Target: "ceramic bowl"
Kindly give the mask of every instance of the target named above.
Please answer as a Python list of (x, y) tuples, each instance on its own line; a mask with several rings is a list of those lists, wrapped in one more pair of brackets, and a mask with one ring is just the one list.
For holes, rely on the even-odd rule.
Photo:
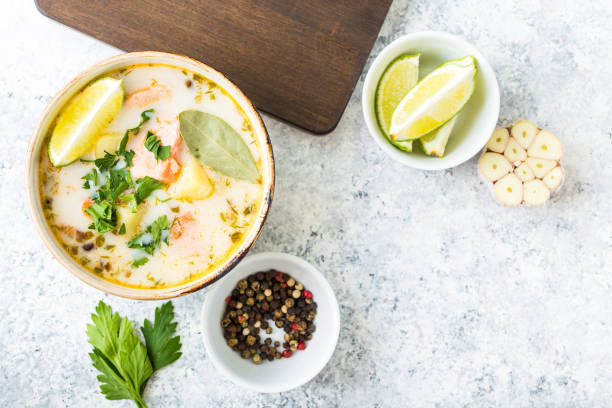
[[(89, 285), (110, 294), (135, 299), (163, 299), (175, 297), (189, 293), (211, 284), (231, 271), (246, 254), (260, 234), (272, 200), (274, 187), (274, 162), (271, 144), (265, 127), (261, 118), (250, 101), (237, 86), (227, 79), (223, 74), (200, 62), (184, 56), (166, 53), (148, 51), (122, 54), (99, 62), (81, 73), (56, 94), (46, 107), (33, 133), (26, 157), (26, 185), (29, 204), (34, 222), (44, 243), (59, 262), (74, 275)], [(77, 92), (93, 79), (108, 72), (131, 65), (148, 63), (170, 65), (195, 72), (215, 82), (227, 92), (243, 109), (253, 126), (253, 132), (263, 149), (262, 163), (264, 190), (263, 201), (255, 222), (244, 242), (231, 255), (226, 261), (208, 274), (196, 280), (174, 287), (158, 289), (141, 289), (122, 286), (105, 280), (91, 273), (73, 260), (64, 250), (55, 238), (44, 217), (40, 200), (38, 164), (44, 142), (54, 119), (64, 104)]]
[[(323, 275), (314, 267), (305, 261), (292, 255), (277, 253), (262, 253), (248, 257), (236, 267), (231, 275), (211, 287), (205, 298), (201, 316), (201, 323), (206, 354), (218, 370), (230, 380), (243, 387), (260, 392), (268, 393), (286, 391), (300, 386), (315, 377), (323, 368), (332, 356), (338, 340), (340, 324), (339, 309), (334, 293)], [(290, 358), (284, 358), (270, 362), (266, 361), (256, 366), (251, 360), (244, 359), (227, 345), (220, 325), (226, 305), (225, 299), (235, 287), (238, 281), (254, 273), (274, 269), (288, 273), (313, 293), (313, 298), (317, 304), (317, 314), (314, 321), (316, 328), (312, 340), (307, 341), (307, 349), (295, 352)], [(285, 332), (271, 324), (275, 331), (271, 336), (281, 341)]]
[[(384, 152), (399, 162), (410, 167), (426, 170), (440, 170), (458, 166), (482, 150), (495, 128), (499, 114), (500, 100), (499, 89), (494, 72), (485, 58), (475, 47), (458, 37), (446, 33), (436, 32), (418, 32), (403, 36), (389, 44), (375, 59), (371, 65), (365, 79), (362, 96), (362, 106), (364, 118), (370, 134)], [(476, 59), (478, 66), (475, 90), (470, 100), (459, 114), (443, 157), (428, 156), (420, 150), (420, 146), (414, 148), (413, 152), (405, 152), (393, 146), (379, 128), (375, 113), (375, 94), (378, 82), (385, 69), (394, 59), (403, 54), (420, 54), (419, 80), (445, 62), (471, 55)]]

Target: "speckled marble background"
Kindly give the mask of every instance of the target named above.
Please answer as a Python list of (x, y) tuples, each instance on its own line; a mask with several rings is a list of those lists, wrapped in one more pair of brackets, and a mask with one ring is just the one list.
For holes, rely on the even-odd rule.
[[(474, 159), (455, 169), (441, 172), (422, 172), (403, 167), (387, 158), (368, 135), (361, 114), (360, 98), (363, 75), (337, 129), (327, 137), (313, 137), (265, 115), (277, 161), (276, 195), (267, 225), (253, 252), (282, 251), (298, 255), (319, 267), (331, 282), (341, 306), (342, 329), (337, 350), (329, 364), (314, 381), (289, 393), (264, 395), (242, 390), (217, 374), (203, 348), (198, 314), (205, 294), (201, 292), (174, 300), (185, 356), (151, 380), (144, 397), (152, 407), (258, 407), (279, 406), (312, 407), (528, 407), (612, 407), (612, 63), (612, 4), (607, 0), (576, 2), (572, 0), (395, 0), (371, 56), (403, 33), (432, 29), (458, 34), (473, 42), (489, 60), (498, 76), (502, 97), (500, 125), (525, 117), (559, 134), (565, 145), (566, 185), (546, 208), (505, 209), (494, 203), (485, 184), (478, 177)], [(152, 314), (155, 303), (130, 301), (103, 295), (72, 277), (52, 257), (37, 236), (29, 216), (23, 184), (26, 146), (37, 117), (50, 97), (80, 70), (120, 51), (40, 16), (31, 1), (4, 1), (0, 5), (0, 352), (0, 407), (130, 407), (131, 403), (106, 401), (99, 393), (94, 370), (88, 360), (85, 326), (97, 300), (103, 299), (138, 322)]]

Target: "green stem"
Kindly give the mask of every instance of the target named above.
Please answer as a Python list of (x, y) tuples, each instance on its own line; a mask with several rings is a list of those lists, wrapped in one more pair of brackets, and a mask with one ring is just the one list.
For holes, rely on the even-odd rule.
[(134, 401), (136, 404), (138, 408), (148, 408), (146, 404), (143, 399), (140, 396), (136, 396), (134, 399)]

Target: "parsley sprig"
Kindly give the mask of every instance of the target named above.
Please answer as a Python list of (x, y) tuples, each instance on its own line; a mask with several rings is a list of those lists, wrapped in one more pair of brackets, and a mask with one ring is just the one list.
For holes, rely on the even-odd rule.
[(90, 343), (94, 348), (89, 355), (95, 368), (102, 373), (97, 378), (100, 383), (100, 390), (108, 400), (132, 399), (139, 408), (147, 408), (142, 395), (148, 380), (154, 372), (177, 360), (182, 355), (180, 351), (181, 345), (179, 336), (175, 336), (177, 323), (172, 321), (174, 317), (173, 306), (170, 301), (155, 309), (154, 324), (146, 319), (141, 330), (145, 339), (146, 348), (139, 340), (129, 319), (113, 312), (111, 307), (100, 301), (96, 308), (96, 314), (91, 315), (93, 325), (88, 323), (86, 332)]

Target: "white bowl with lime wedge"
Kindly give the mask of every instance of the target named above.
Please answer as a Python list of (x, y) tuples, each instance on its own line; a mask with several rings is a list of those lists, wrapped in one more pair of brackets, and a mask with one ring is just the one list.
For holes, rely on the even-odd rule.
[(364, 118), (369, 131), (376, 142), (390, 157), (410, 167), (426, 170), (442, 170), (460, 165), (481, 151), (495, 128), (499, 114), (500, 100), (499, 89), (494, 72), (484, 57), (475, 47), (458, 37), (445, 33), (428, 31), (408, 34), (392, 42), (376, 57), (368, 71), (363, 87), (362, 104)]

